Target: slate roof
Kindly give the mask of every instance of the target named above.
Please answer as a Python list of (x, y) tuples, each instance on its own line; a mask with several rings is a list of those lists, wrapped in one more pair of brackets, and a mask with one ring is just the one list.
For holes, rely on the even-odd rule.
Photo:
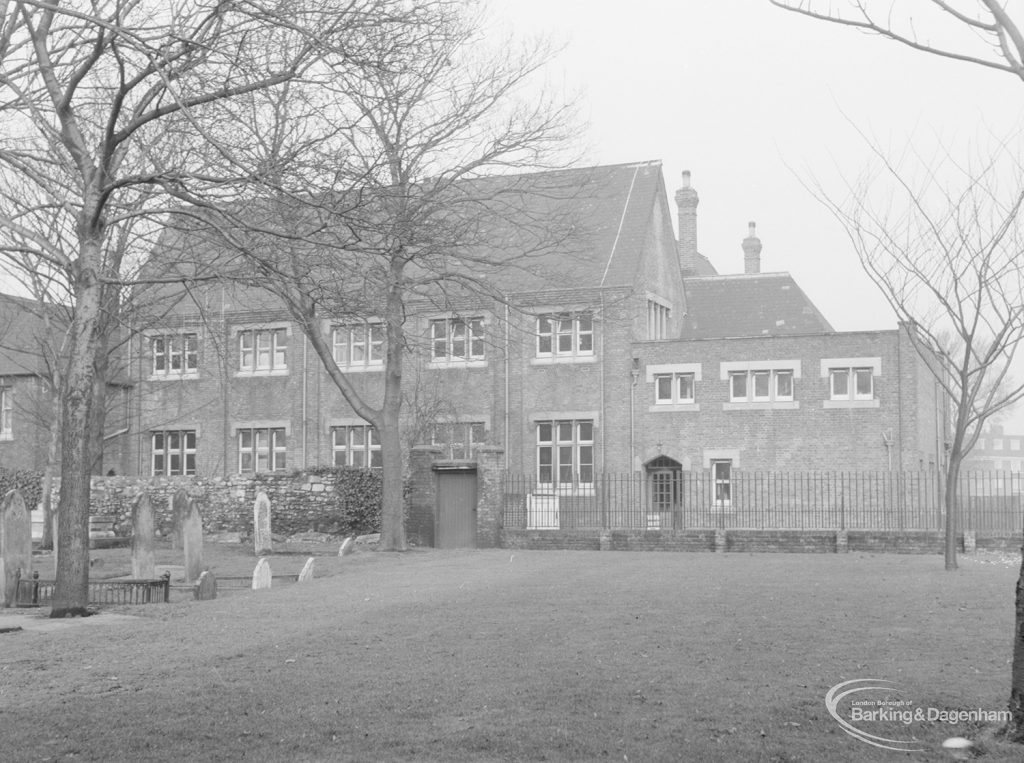
[(683, 337), (689, 339), (726, 338), (787, 335), (834, 332), (833, 328), (787, 272), (684, 278), (687, 309), (683, 329)]
[(505, 293), (515, 294), (550, 289), (632, 286), (635, 281), (640, 253), (652, 219), (652, 209), (664, 184), (659, 160), (504, 176), (492, 176), (466, 182), (467, 194), (485, 199), (477, 254), (502, 265), (486, 271), (486, 279)]

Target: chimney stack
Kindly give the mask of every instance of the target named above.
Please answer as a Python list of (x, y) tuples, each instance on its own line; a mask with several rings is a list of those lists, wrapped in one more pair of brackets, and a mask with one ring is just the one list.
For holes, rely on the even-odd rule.
[(756, 223), (752, 221), (749, 224), (749, 234), (747, 238), (743, 240), (742, 245), (744, 253), (744, 272), (747, 274), (756, 274), (760, 273), (760, 255), (762, 248), (761, 240), (756, 236)]
[(682, 172), (682, 187), (676, 191), (675, 196), (678, 212), (678, 242), (680, 262), (684, 275), (693, 274), (696, 269), (698, 253), (697, 244), (697, 219), (696, 212), (699, 201), (698, 193), (691, 187), (689, 169)]

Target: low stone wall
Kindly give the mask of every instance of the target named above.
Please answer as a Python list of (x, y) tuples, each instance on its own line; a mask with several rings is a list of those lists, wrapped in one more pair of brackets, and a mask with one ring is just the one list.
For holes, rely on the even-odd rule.
[(114, 518), (114, 533), (121, 536), (131, 534), (131, 505), (142, 492), (148, 492), (153, 506), (157, 533), (168, 535), (173, 528), (171, 498), (180, 488), (199, 502), (205, 533), (238, 532), (249, 537), (253, 530), (253, 506), (257, 493), (266, 491), (271, 503), (271, 529), (274, 534), (289, 535), (304, 532), (318, 532), (334, 534), (361, 534), (379, 531), (380, 501), (380, 474), (374, 470), (336, 469), (307, 473), (242, 475), (223, 478), (182, 477), (175, 478), (93, 477), (90, 514)]
[[(783, 552), (788, 553), (835, 553), (844, 551), (878, 553), (941, 554), (944, 548), (943, 533), (918, 531), (897, 532), (877, 531), (847, 531), (845, 535), (835, 531), (809, 530), (727, 530), (718, 532), (721, 551), (741, 553)], [(613, 550), (636, 551), (716, 551), (716, 530), (652, 531), (551, 530), (517, 530), (503, 529), (500, 534), (501, 548), (530, 550)], [(980, 536), (976, 538), (976, 550), (1020, 550), (1021, 536)], [(963, 536), (958, 539), (958, 550), (964, 551)]]

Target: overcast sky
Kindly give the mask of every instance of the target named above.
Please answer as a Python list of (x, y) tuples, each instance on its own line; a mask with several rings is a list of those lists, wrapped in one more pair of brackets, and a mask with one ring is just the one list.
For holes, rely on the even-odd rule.
[[(551, 80), (582, 93), (588, 163), (600, 164), (659, 159), (663, 162), (670, 201), (684, 169), (691, 169), (693, 185), (699, 193), (698, 246), (722, 274), (743, 272), (741, 243), (752, 220), (763, 243), (762, 271), (789, 271), (838, 331), (895, 328), (895, 318), (867, 277), (841, 227), (799, 182), (816, 176), (830, 193), (841, 193), (843, 176), (853, 179), (867, 165), (869, 152), (853, 125), (895, 152), (912, 142), (923, 145), (938, 141), (955, 151), (992, 132), (1009, 137), (1021, 122), (1024, 84), (1010, 75), (918, 53), (882, 39), (781, 11), (764, 0), (590, 0), (492, 0), (492, 11), (522, 34), (549, 33), (568, 46), (550, 71)], [(899, 9), (916, 5), (912, 0), (900, 0)]]

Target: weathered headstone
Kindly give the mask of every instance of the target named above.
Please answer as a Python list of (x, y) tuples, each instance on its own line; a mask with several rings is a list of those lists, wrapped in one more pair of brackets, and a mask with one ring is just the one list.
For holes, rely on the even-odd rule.
[(315, 557), (309, 557), (303, 567), (298, 578), (298, 582), (304, 582), (312, 580), (314, 576), (314, 569)]
[(350, 537), (345, 538), (341, 545), (339, 549), (338, 556), (345, 556), (351, 553), (353, 549), (354, 540), (352, 536), (348, 536)]
[(211, 571), (207, 570), (201, 573), (193, 591), (195, 600), (210, 600), (217, 598), (217, 583), (215, 577)]
[(133, 531), (131, 548), (132, 572), (133, 578), (142, 579), (151, 579), (156, 577), (155, 564), (154, 537), (154, 516), (151, 502), (147, 493), (142, 493), (134, 503), (132, 513), (132, 523)]
[[(182, 543), (184, 552), (185, 582), (190, 583), (197, 580), (203, 569), (203, 548), (202, 519), (198, 506), (195, 501), (189, 499), (188, 504), (189, 509), (181, 526)], [(177, 501), (177, 494), (174, 499)]]
[(259, 590), (271, 588), (272, 580), (272, 573), (269, 563), (266, 558), (260, 558), (254, 570), (252, 578), (252, 590)]
[(18, 570), (23, 578), (31, 576), (32, 551), (31, 532), (31, 517), (19, 492), (14, 490), (7, 493), (0, 508), (0, 582), (2, 586), (4, 607), (9, 607), (16, 603)]
[(183, 547), (182, 530), (183, 524), (189, 512), (189, 498), (185, 490), (179, 489), (174, 495), (172, 499), (172, 549), (178, 549)]
[(253, 534), (255, 555), (260, 556), (272, 553), (271, 520), (271, 507), (269, 498), (264, 492), (260, 492), (255, 499), (254, 508), (254, 530)]

